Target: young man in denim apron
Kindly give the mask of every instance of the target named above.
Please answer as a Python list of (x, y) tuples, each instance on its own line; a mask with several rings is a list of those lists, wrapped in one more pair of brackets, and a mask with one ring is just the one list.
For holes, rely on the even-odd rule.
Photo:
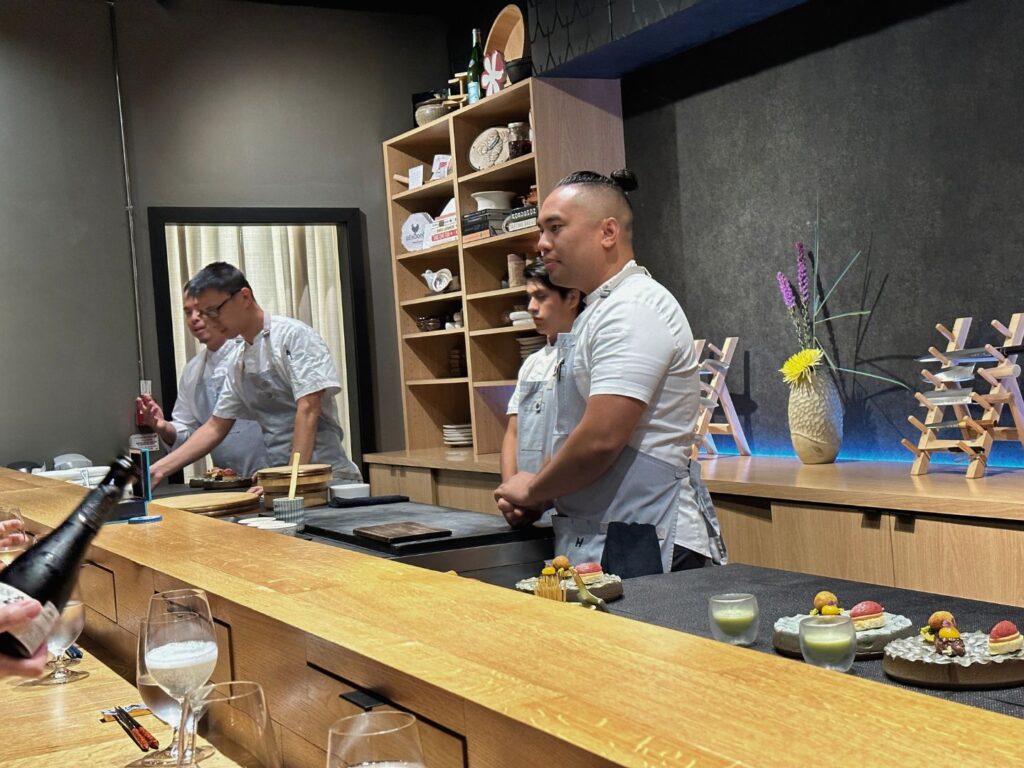
[[(507, 480), (520, 471), (536, 473), (541, 466), (546, 437), (546, 409), (553, 395), (555, 370), (558, 359), (555, 343), (559, 334), (569, 332), (583, 307), (579, 290), (557, 286), (551, 282), (543, 262), (539, 259), (524, 269), (524, 277), (529, 298), (528, 310), (533, 317), (538, 333), (546, 335), (548, 344), (525, 359), (518, 373), (517, 384), (505, 412), (509, 417), (503, 442), (501, 456), (502, 481)], [(545, 504), (531, 509), (518, 509), (501, 499), (497, 505), (511, 527), (527, 525), (537, 520), (549, 505)]]
[(289, 465), (292, 453), (299, 452), (301, 462), (331, 464), (334, 479), (339, 482), (361, 482), (361, 473), (346, 454), (341, 442), (343, 434), (334, 397), (341, 389), (337, 371), (323, 338), (308, 325), (288, 317), (272, 316), (259, 306), (243, 273), (231, 265), (220, 261), (203, 268), (186, 286), (186, 293), (196, 299), (200, 314), (228, 336), (243, 336), (243, 348), (235, 355), (212, 416), (188, 438), (182, 446), (150, 467), (153, 484), (209, 452), (228, 434), (236, 418), (249, 418), (260, 424), (269, 463), (276, 466)]
[(632, 241), (633, 212), (625, 193), (637, 187), (634, 175), (623, 170), (610, 177), (582, 171), (564, 178), (542, 204), (538, 221), (541, 231), (538, 246), (552, 283), (582, 290), (586, 306), (570, 333), (559, 335), (553, 402), (547, 413), (541, 468), (536, 472), (519, 470), (494, 492), (499, 504), (527, 510), (554, 499), (555, 554), (566, 554), (573, 562), (600, 561), (605, 570), (625, 577), (725, 562), (725, 550), (709, 495), (700, 480), (699, 465), (688, 460), (699, 404), (698, 362), (688, 321), (675, 298), (635, 262)]

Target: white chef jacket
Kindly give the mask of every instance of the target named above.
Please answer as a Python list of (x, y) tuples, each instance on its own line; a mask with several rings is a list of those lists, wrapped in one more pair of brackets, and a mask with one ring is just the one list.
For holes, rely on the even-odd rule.
[(250, 418), (260, 424), (270, 466), (289, 465), (298, 399), (315, 392), (323, 392), (312, 458), (313, 463), (331, 464), (335, 479), (353, 482), (362, 482), (360, 471), (347, 456), (342, 445), (343, 433), (334, 396), (341, 390), (338, 374), (328, 348), (322, 337), (309, 326), (297, 320), (264, 312), (264, 327), (251, 344), (243, 343), (241, 353), (234, 356), (214, 413), (219, 417), (229, 419)]
[[(605, 283), (586, 298), (587, 309), (574, 326), (577, 353), (573, 360), (572, 374), (583, 397), (605, 394), (620, 395), (643, 401), (647, 407), (629, 441), (632, 448), (676, 466), (685, 464), (694, 435), (700, 395), (698, 361), (688, 320), (675, 297), (663, 286), (646, 274), (631, 275), (599, 302)], [(692, 492), (685, 487), (679, 496), (675, 543), (710, 557), (708, 533)], [(631, 260), (623, 269), (637, 266)]]
[[(168, 446), (171, 452), (179, 447), (195, 430), (209, 419), (219, 398), (226, 372), (230, 368), (232, 357), (240, 353), (243, 341), (240, 337), (226, 342), (215, 352), (204, 346), (185, 366), (178, 384), (178, 392), (170, 422), (176, 430), (175, 444)], [(252, 420), (238, 419), (225, 439), (210, 453), (216, 467), (233, 469), (242, 477), (249, 477), (257, 470), (268, 466), (261, 428)]]

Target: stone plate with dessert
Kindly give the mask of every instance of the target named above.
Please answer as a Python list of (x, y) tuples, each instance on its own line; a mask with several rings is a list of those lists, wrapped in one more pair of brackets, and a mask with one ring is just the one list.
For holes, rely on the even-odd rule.
[(1006, 620), (998, 622), (988, 633), (980, 631), (960, 631), (952, 614), (947, 611), (937, 611), (931, 615), (927, 624), (915, 636), (894, 641), (886, 647), (883, 659), (883, 669), (887, 675), (900, 681), (926, 687), (946, 689), (964, 689), (1005, 688), (1024, 684), (1024, 640), (1014, 623)]
[(886, 612), (881, 604), (874, 601), (862, 601), (846, 611), (840, 607), (838, 598), (832, 593), (823, 591), (816, 595), (810, 613), (783, 617), (775, 622), (772, 641), (776, 651), (781, 654), (800, 658), (799, 625), (802, 620), (812, 615), (849, 615), (853, 621), (857, 644), (855, 659), (860, 660), (881, 658), (886, 647), (893, 640), (917, 635), (917, 631), (910, 619), (902, 615)]
[(252, 484), (251, 478), (241, 477), (233, 469), (215, 467), (206, 471), (202, 477), (190, 478), (189, 487), (211, 490), (223, 490), (239, 488), (249, 488)]
[[(605, 574), (599, 563), (584, 563), (575, 567), (586, 587), (594, 596), (600, 598), (606, 602), (617, 600), (623, 596), (622, 580), (619, 576), (611, 574)], [(578, 588), (568, 571), (569, 566), (566, 558), (564, 565), (558, 561), (562, 558), (556, 557), (552, 562), (553, 566), (558, 569), (567, 602), (580, 602)], [(539, 582), (539, 577), (531, 577), (515, 583), (515, 589), (533, 594)]]

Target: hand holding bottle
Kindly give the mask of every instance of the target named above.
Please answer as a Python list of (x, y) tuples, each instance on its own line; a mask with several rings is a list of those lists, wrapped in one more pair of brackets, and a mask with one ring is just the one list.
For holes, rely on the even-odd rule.
[[(30, 658), (23, 658), (8, 656), (0, 654), (0, 680), (10, 676), (33, 677), (39, 677), (44, 672), (47, 658), (47, 647), (44, 642)], [(21, 628), (38, 616), (42, 609), (40, 603), (32, 599), (27, 599), (14, 603), (0, 605), (0, 633)]]

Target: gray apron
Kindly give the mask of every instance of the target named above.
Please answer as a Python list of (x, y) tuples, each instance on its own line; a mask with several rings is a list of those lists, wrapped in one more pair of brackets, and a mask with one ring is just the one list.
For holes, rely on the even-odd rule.
[(547, 414), (550, 409), (546, 406), (552, 395), (553, 383), (550, 378), (543, 381), (523, 382), (520, 386), (517, 420), (517, 470), (523, 472), (538, 473), (549, 455), (551, 447), (551, 426), (548, 422)]
[[(707, 489), (701, 481), (699, 465), (684, 458), (675, 466), (627, 445), (610, 468), (592, 484), (555, 500), (556, 514), (552, 517), (556, 553), (567, 555), (573, 563), (601, 561), (607, 536), (607, 524), (614, 521), (654, 526), (657, 535), (663, 571), (670, 571), (681, 492), (694, 494), (711, 541), (712, 559), (717, 563), (725, 563), (725, 548)], [(587, 404), (572, 375), (577, 335), (589, 320), (598, 304), (629, 276), (648, 273), (641, 267), (635, 266), (622, 271), (619, 276), (606, 286), (578, 319), (572, 333), (559, 335), (556, 345), (559, 353), (551, 407), (542, 408), (548, 427), (543, 460), (555, 453), (582, 420)]]
[[(240, 380), (240, 394), (261, 427), (268, 460), (274, 466), (290, 464), (296, 406), (291, 389), (284, 374), (276, 370), (268, 339), (264, 337), (259, 359), (254, 363), (243, 356)], [(336, 429), (321, 415), (317, 427), (311, 463), (331, 464), (334, 479), (349, 482), (361, 482), (360, 472), (345, 454), (341, 444), (340, 429)], [(269, 331), (263, 330), (263, 336), (269, 336)]]

